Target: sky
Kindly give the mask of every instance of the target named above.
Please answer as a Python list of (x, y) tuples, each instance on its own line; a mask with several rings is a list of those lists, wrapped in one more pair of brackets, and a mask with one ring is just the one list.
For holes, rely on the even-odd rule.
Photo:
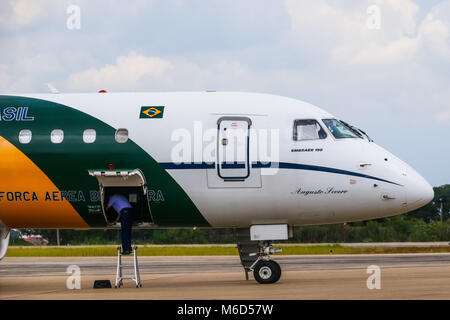
[(374, 0), (244, 0), (148, 0), (113, 1), (109, 0), (5, 0), (0, 2), (0, 93), (48, 93), (47, 82), (62, 92), (96, 92), (101, 89), (112, 91), (245, 91), (277, 94), (309, 102), (364, 130), (379, 144), (411, 165), (435, 187), (450, 182), (450, 1)]

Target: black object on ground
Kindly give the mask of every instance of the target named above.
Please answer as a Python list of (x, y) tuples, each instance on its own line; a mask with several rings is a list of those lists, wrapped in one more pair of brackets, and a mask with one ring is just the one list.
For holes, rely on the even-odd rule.
[(112, 288), (110, 280), (96, 280), (95, 279), (93, 288), (95, 289), (102, 288)]

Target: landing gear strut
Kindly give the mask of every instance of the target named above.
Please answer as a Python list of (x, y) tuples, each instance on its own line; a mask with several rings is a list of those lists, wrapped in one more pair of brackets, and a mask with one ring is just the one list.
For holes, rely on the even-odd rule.
[(252, 271), (256, 281), (261, 284), (275, 283), (280, 279), (281, 273), (281, 269), (278, 263), (270, 259), (269, 255), (277, 252), (281, 252), (281, 250), (274, 249), (271, 241), (251, 241), (249, 235), (249, 229), (236, 229), (237, 242), (237, 246), (242, 264), (244, 268), (247, 281), (248, 279), (248, 273)]

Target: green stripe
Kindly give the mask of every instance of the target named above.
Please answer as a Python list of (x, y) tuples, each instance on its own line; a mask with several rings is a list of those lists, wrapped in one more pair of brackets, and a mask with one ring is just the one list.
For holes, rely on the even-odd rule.
[[(0, 96), (0, 109), (7, 107), (28, 107), (28, 116), (34, 117), (34, 121), (0, 121), (0, 135), (12, 143), (32, 160), (52, 181), (61, 190), (83, 190), (87, 202), (70, 202), (87, 223), (93, 227), (100, 227), (105, 225), (103, 215), (90, 213), (86, 210), (88, 205), (99, 204), (99, 202), (90, 202), (89, 195), (89, 190), (98, 190), (98, 184), (96, 179), (88, 174), (88, 168), (108, 168), (108, 164), (114, 164), (115, 168), (139, 168), (145, 174), (149, 190), (161, 190), (165, 201), (151, 202), (152, 217), (159, 226), (171, 226), (175, 227), (192, 226), (210, 226), (184, 191), (162, 166), (157, 163), (148, 153), (131, 140), (122, 144), (116, 143), (114, 138), (115, 129), (98, 119), (68, 106), (39, 99), (9, 96)], [(82, 141), (82, 134), (85, 129), (95, 129), (97, 134), (96, 142), (88, 145)], [(64, 129), (64, 141), (60, 144), (54, 144), (50, 142), (50, 132), (54, 129)], [(29, 144), (21, 144), (18, 140), (18, 134), (21, 129), (30, 129), (34, 137)]]

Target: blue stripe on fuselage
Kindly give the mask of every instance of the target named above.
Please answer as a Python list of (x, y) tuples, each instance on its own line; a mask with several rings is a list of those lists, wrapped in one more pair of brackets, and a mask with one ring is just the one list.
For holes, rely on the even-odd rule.
[[(303, 170), (324, 172), (337, 174), (354, 176), (364, 178), (380, 181), (400, 186), (402, 185), (391, 181), (376, 177), (355, 172), (333, 168), (327, 167), (310, 165), (293, 163), (288, 163), (280, 162), (277, 167), (281, 169), (286, 169)], [(165, 162), (163, 163), (159, 163), (162, 167), (168, 170), (175, 169), (215, 169), (215, 163), (210, 164), (204, 162), (200, 163), (185, 163), (177, 164), (169, 162)], [(264, 164), (260, 162), (255, 162), (257, 163), (252, 163), (252, 168), (276, 168), (277, 166), (270, 163)], [(227, 166), (227, 169), (233, 168), (235, 167), (231, 164)], [(236, 165), (235, 169), (240, 168)]]

